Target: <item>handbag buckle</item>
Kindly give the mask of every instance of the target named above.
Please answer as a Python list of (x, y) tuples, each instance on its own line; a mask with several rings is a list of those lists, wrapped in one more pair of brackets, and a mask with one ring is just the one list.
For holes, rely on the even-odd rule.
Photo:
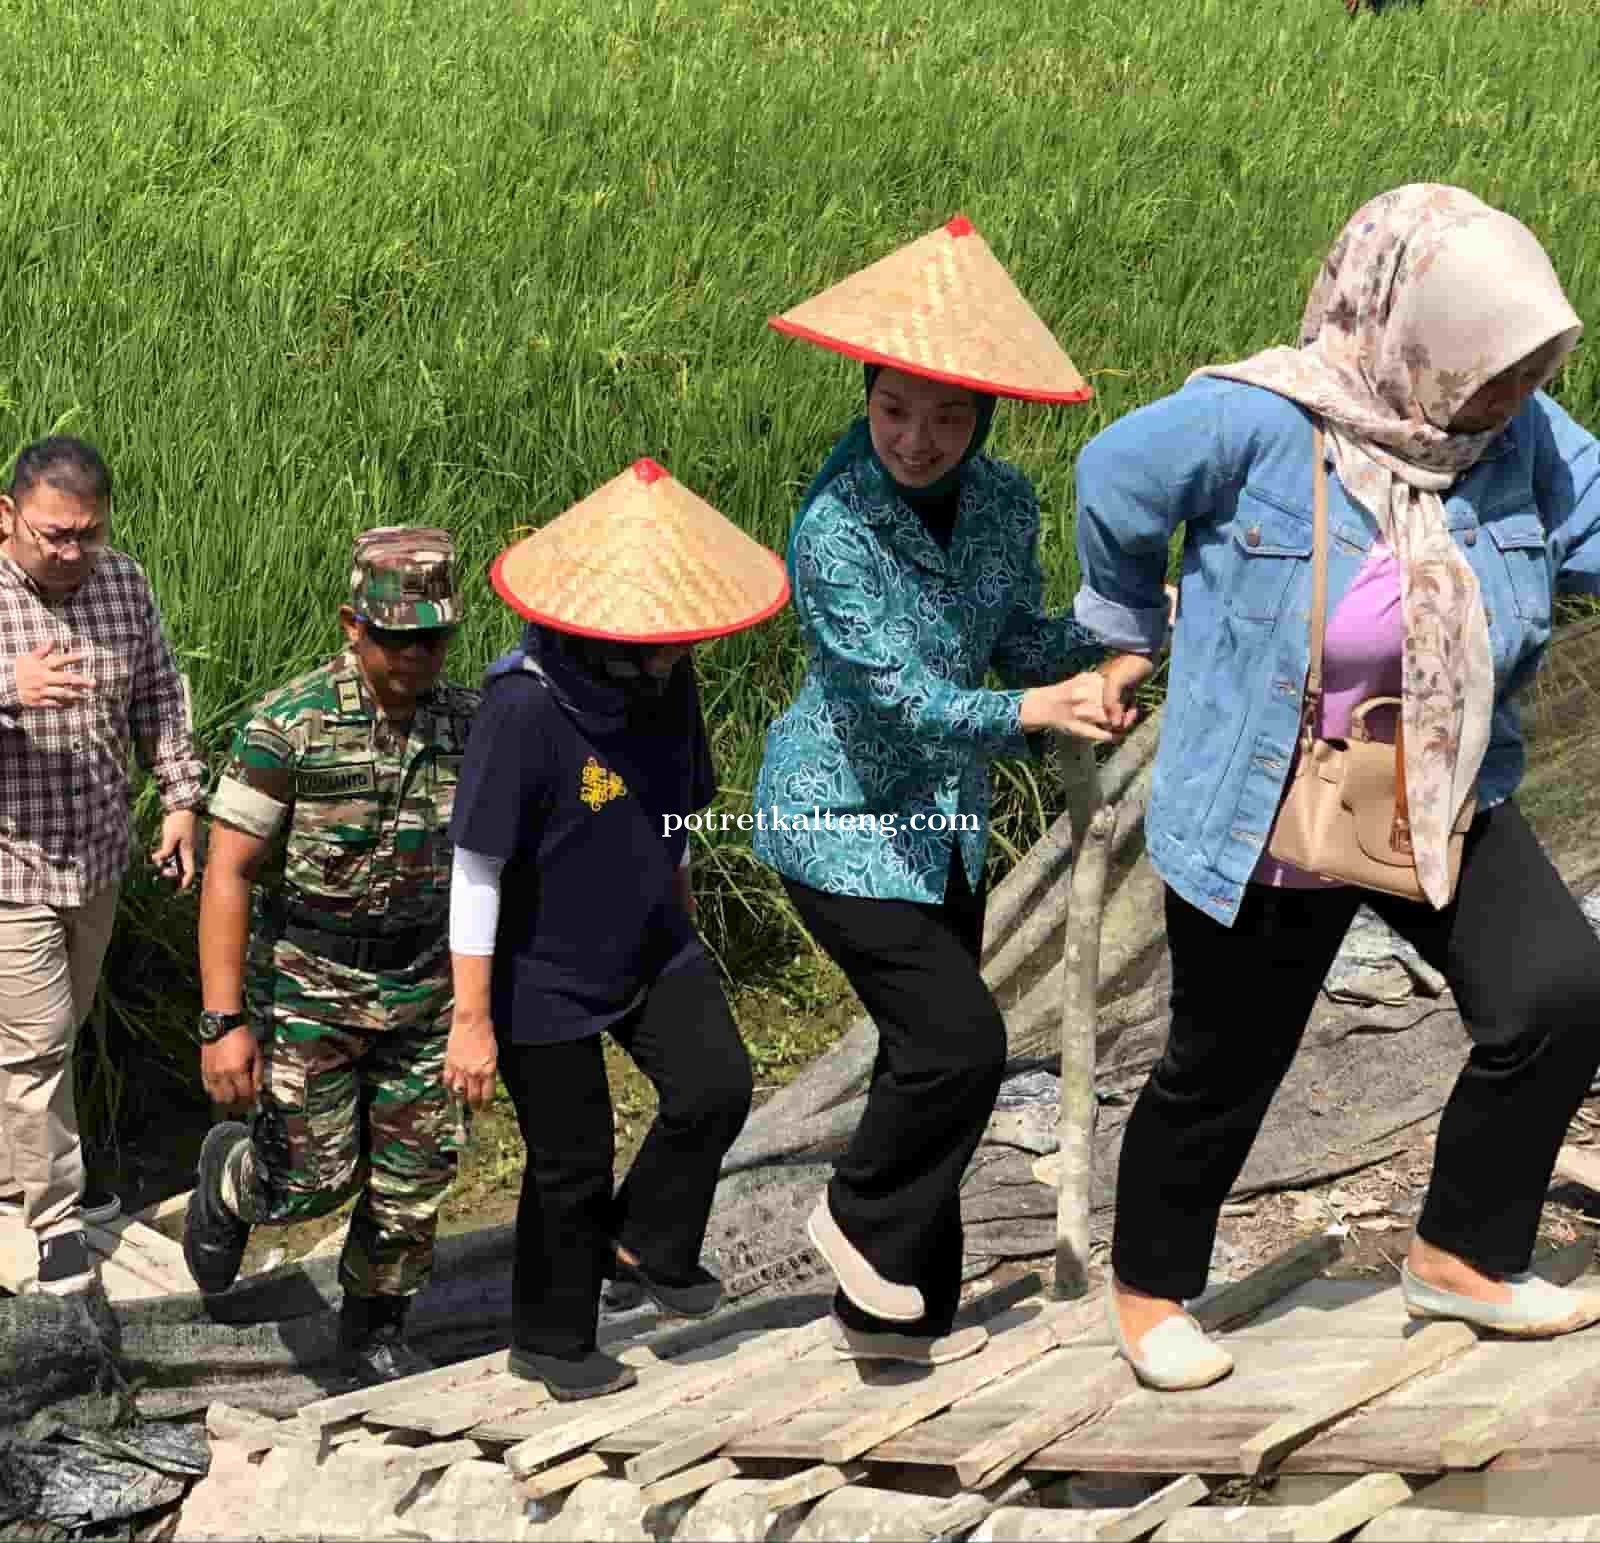
[(1410, 824), (1408, 817), (1397, 812), (1392, 822), (1389, 840), (1389, 844), (1392, 851), (1409, 857), (1414, 855)]

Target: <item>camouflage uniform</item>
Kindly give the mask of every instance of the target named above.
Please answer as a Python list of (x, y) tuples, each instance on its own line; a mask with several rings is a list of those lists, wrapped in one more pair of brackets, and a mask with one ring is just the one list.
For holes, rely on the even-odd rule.
[[(245, 1004), (263, 1047), (263, 1084), (252, 1134), (237, 1177), (242, 1221), (280, 1224), (327, 1214), (360, 1189), (339, 1272), (346, 1291), (359, 1297), (408, 1296), (421, 1288), (430, 1270), (438, 1213), (465, 1137), (465, 1111), (443, 1087), (442, 1071), (452, 1000), (447, 928), (451, 847), (448, 830), (466, 736), (479, 693), (441, 681), (419, 701), (409, 733), (402, 737), (377, 709), (352, 654), (345, 652), (258, 701), (237, 733), (210, 803), (211, 816), (256, 837), (276, 839), (254, 892)], [(352, 605), (379, 627), (418, 629), (459, 621), (451, 542), (444, 532), (390, 528), (365, 534), (356, 546)]]

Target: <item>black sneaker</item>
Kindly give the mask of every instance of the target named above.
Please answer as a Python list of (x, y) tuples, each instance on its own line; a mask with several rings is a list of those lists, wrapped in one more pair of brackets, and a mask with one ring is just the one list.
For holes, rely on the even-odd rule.
[(60, 1296), (72, 1295), (89, 1291), (95, 1283), (94, 1263), (84, 1235), (80, 1229), (42, 1241), (39, 1245), (39, 1263), (35, 1289), (42, 1293)]
[(250, 1226), (235, 1216), (222, 1202), (221, 1183), (224, 1167), (236, 1145), (249, 1139), (249, 1131), (241, 1122), (229, 1121), (214, 1126), (204, 1139), (197, 1167), (197, 1180), (186, 1210), (183, 1244), (185, 1258), (191, 1274), (203, 1295), (215, 1295), (226, 1291), (237, 1277), (250, 1232)]
[(638, 1380), (634, 1369), (597, 1350), (575, 1359), (553, 1356), (513, 1347), (508, 1356), (508, 1369), (512, 1375), (531, 1381), (542, 1381), (555, 1401), (579, 1401), (619, 1391), (634, 1385)]
[(619, 1252), (614, 1260), (614, 1279), (637, 1287), (664, 1312), (692, 1319), (710, 1317), (723, 1302), (723, 1289), (720, 1280), (696, 1265), (686, 1279), (666, 1280), (649, 1272), (642, 1263), (630, 1265)]

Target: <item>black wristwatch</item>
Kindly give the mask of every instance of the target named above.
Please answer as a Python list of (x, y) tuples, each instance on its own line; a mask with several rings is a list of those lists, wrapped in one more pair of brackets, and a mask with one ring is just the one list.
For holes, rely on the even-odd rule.
[(197, 1025), (197, 1038), (202, 1045), (214, 1043), (248, 1021), (245, 1012), (225, 1012), (201, 1011)]

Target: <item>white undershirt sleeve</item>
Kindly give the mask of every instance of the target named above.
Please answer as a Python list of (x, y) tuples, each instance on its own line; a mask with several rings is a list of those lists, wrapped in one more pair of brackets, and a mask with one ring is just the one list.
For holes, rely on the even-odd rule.
[(450, 948), (452, 952), (474, 956), (493, 956), (500, 903), (500, 882), (505, 860), (470, 851), (458, 846), (454, 850), (449, 917)]

